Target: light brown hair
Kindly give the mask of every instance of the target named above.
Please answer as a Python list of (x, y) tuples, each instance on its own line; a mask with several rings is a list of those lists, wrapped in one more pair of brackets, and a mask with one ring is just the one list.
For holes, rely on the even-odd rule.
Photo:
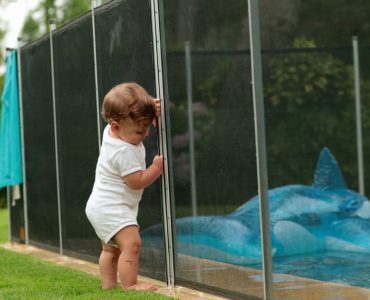
[(138, 84), (133, 82), (119, 84), (112, 88), (106, 95), (103, 102), (101, 114), (105, 121), (108, 123), (115, 121), (119, 122), (119, 120), (129, 117), (137, 124), (148, 126), (152, 122), (155, 117), (155, 109), (153, 97), (149, 95), (145, 89)]

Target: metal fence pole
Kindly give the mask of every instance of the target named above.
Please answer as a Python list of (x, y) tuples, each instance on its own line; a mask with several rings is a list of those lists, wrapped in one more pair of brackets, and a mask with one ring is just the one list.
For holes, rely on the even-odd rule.
[(248, 0), (249, 12), (249, 27), (251, 58), (252, 78), (253, 100), (254, 106), (255, 128), (257, 167), (258, 186), (260, 209), (260, 219), (262, 246), (262, 259), (264, 278), (264, 298), (268, 300), (273, 300), (273, 294), (272, 266), (271, 249), (270, 225), (269, 214), (268, 189), (267, 159), (265, 133), (264, 106), (263, 84), (262, 75), (261, 50), (260, 44), (259, 15), (258, 0)]
[[(21, 58), (21, 52), (20, 48), (22, 45), (22, 41), (20, 37), (18, 37), (17, 60), (18, 82), (19, 104), (20, 125), (21, 137), (21, 148), (22, 162), (23, 192), (22, 198), (23, 200), (24, 222), (25, 234), (25, 244), (29, 246), (29, 234), (28, 213), (27, 189), (26, 176), (25, 150), (24, 130), (23, 107), (23, 102), (22, 81)], [(10, 214), (10, 209), (9, 212)]]
[(98, 150), (100, 154), (101, 138), (101, 126), (100, 111), (99, 96), (98, 75), (97, 64), (96, 43), (95, 19), (95, 8), (96, 8), (98, 4), (96, 0), (92, 0), (91, 3), (92, 24), (93, 42), (94, 65), (95, 83), (96, 104), (97, 114), (97, 118), (98, 138)]
[(158, 122), (159, 142), (160, 153), (164, 156), (164, 172), (161, 177), (162, 193), (162, 205), (164, 220), (164, 237), (165, 241), (167, 285), (171, 288), (174, 288), (174, 280), (175, 276), (174, 267), (174, 250), (173, 235), (170, 196), (169, 177), (168, 155), (167, 148), (167, 138), (164, 102), (164, 90), (162, 56), (162, 40), (160, 26), (159, 5), (158, 0), (151, 0), (151, 12), (152, 22), (153, 44), (154, 60), (155, 74), (156, 96), (161, 100), (161, 117)]
[(364, 173), (363, 151), (362, 134), (361, 106), (360, 81), (360, 72), (359, 57), (358, 44), (358, 40), (357, 36), (353, 36), (352, 39), (353, 52), (354, 72), (354, 84), (355, 100), (356, 122), (357, 151), (358, 169), (359, 193), (363, 195), (365, 194)]
[(55, 30), (56, 26), (55, 20), (50, 20), (50, 33), (49, 31), (50, 39), (50, 45), (51, 67), (52, 89), (53, 110), (54, 128), (55, 154), (56, 166), (56, 172), (57, 194), (58, 216), (59, 235), (60, 249), (60, 255), (63, 255), (63, 248), (62, 227), (61, 204), (60, 193), (59, 170), (59, 161), (58, 144), (57, 123), (56, 106), (55, 83), (54, 66), (53, 43), (53, 31)]
[[(189, 147), (190, 169), (190, 179), (191, 199), (192, 215), (197, 217), (197, 191), (196, 180), (195, 157), (195, 148), (194, 133), (193, 110), (193, 101), (192, 78), (192, 69), (191, 50), (191, 46), (190, 41), (186, 41), (184, 45), (185, 57), (186, 86), (187, 94), (188, 121), (189, 141)], [(198, 282), (202, 282), (201, 270), (199, 260), (196, 260), (196, 279)]]
[(8, 216), (8, 232), (9, 242), (11, 242), (12, 238), (11, 240), (12, 235), (11, 226), (11, 195), (10, 196), (11, 187), (7, 186), (7, 200)]
[(184, 46), (185, 50), (186, 75), (187, 98), (188, 112), (188, 119), (189, 141), (189, 145), (190, 167), (191, 191), (191, 195), (192, 215), (195, 216), (197, 215), (197, 196), (196, 179), (195, 164), (194, 135), (193, 112), (193, 103), (192, 80), (192, 76), (191, 53), (191, 49), (190, 42), (186, 41)]

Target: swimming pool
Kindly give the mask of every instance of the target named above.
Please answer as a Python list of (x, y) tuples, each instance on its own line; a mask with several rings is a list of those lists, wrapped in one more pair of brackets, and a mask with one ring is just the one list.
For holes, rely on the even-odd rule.
[[(273, 272), (362, 287), (370, 288), (369, 272), (370, 268), (370, 203), (369, 199), (353, 190), (348, 189), (338, 164), (328, 148), (324, 148), (320, 153), (312, 185), (293, 184), (270, 189), (268, 194), (270, 214), (271, 251), (273, 258)], [(259, 199), (258, 194), (237, 208), (234, 212), (226, 215), (202, 215), (176, 218), (176, 244), (177, 252), (189, 256), (221, 262), (228, 264), (260, 269), (262, 251), (260, 230)], [(156, 249), (163, 247), (163, 227), (161, 223), (150, 227), (141, 232), (146, 247)]]
[[(273, 273), (280, 273), (307, 278), (338, 283), (348, 285), (366, 288), (370, 288), (370, 254), (350, 252), (325, 252), (274, 258), (273, 261)], [(248, 267), (261, 269), (261, 265), (251, 265)]]

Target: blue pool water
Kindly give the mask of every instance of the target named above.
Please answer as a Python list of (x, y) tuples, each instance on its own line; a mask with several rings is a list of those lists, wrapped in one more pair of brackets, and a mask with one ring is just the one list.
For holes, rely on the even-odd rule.
[[(370, 254), (350, 252), (324, 252), (320, 253), (273, 258), (273, 272), (313, 279), (366, 288), (370, 288)], [(251, 265), (248, 267), (261, 269), (261, 265)]]
[[(369, 199), (353, 190), (348, 189), (339, 166), (329, 149), (324, 148), (320, 153), (312, 185), (292, 184), (270, 189), (268, 193), (270, 216), (271, 250), (273, 257), (273, 272), (279, 273), (370, 288), (370, 203)], [(259, 199), (257, 194), (228, 215), (201, 215), (176, 218), (176, 243), (178, 252), (185, 255), (213, 260), (235, 265), (261, 268), (261, 242), (259, 210)], [(150, 227), (141, 232), (143, 241), (148, 248), (157, 249), (163, 248), (163, 227), (161, 223)]]

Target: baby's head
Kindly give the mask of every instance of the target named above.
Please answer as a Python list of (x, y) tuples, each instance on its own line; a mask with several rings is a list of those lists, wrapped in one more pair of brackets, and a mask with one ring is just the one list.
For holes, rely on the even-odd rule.
[(141, 126), (149, 126), (155, 117), (155, 109), (153, 97), (148, 94), (145, 89), (136, 83), (130, 82), (132, 83), (122, 83), (112, 88), (106, 95), (104, 99), (101, 113), (105, 121), (110, 124), (114, 121), (119, 122), (124, 119), (129, 118), (135, 123)]

